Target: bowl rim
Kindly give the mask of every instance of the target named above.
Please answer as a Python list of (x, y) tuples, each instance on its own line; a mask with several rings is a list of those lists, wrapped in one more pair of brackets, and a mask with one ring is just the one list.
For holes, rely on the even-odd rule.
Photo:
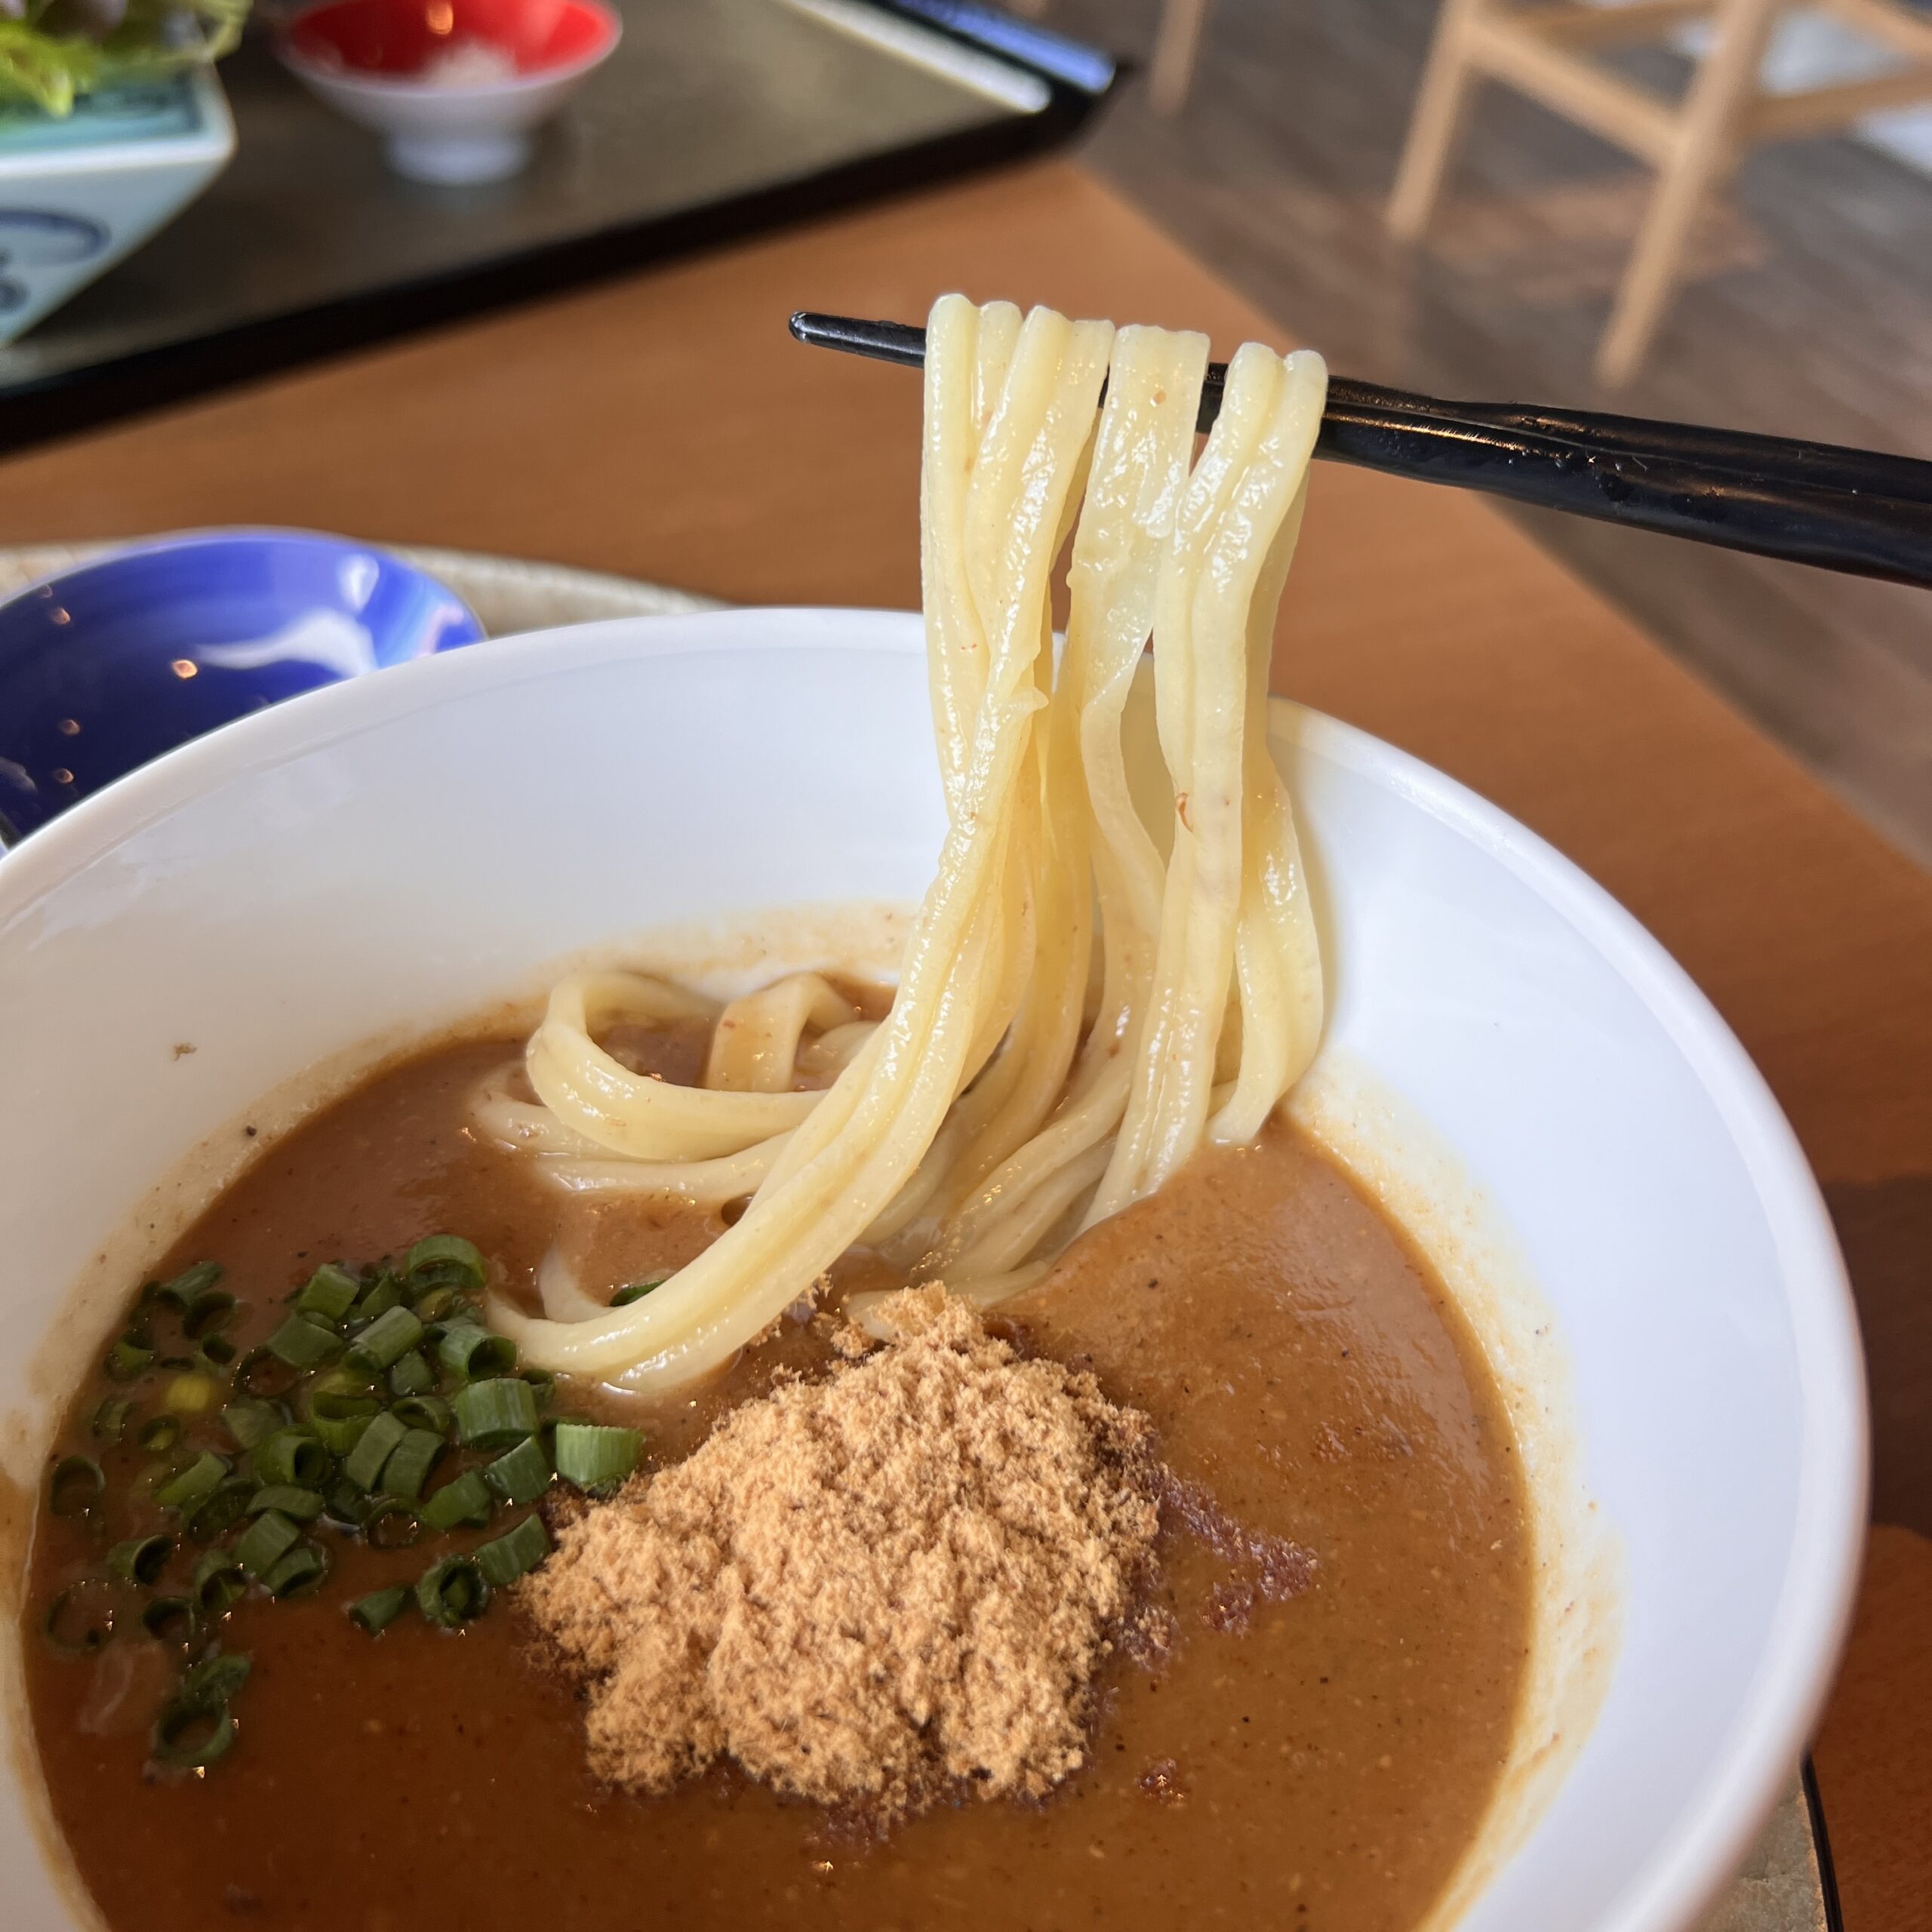
[(623, 17), (605, 0), (568, 0), (597, 19), (605, 35), (595, 47), (575, 59), (493, 81), (451, 85), (321, 62), (304, 53), (296, 43), (295, 32), (306, 20), (366, 0), (314, 0), (279, 24), (275, 40), (277, 59), (301, 78), (397, 100), (485, 100), (511, 97), (583, 76), (608, 59), (623, 38)]
[(26, 597), (134, 558), (229, 543), (288, 545), (297, 548), (379, 554), (387, 565), (435, 587), (463, 612), (478, 631), (479, 641), (488, 634), (465, 598), (441, 578), (385, 543), (365, 541), (347, 535), (297, 527), (245, 525), (200, 527), (148, 534), (124, 540), (108, 539), (92, 553), (34, 578), (0, 598), (0, 612)]
[[(1743, 1159), (1777, 1257), (1796, 1358), (1801, 1466), (1790, 1546), (1762, 1658), (1741, 1712), (1694, 1796), (1623, 1881), (1591, 1932), (1679, 1932), (1715, 1902), (1787, 1787), (1826, 1696), (1851, 1615), (1864, 1541), (1869, 1448), (1863, 1356), (1850, 1285), (1823, 1197), (1793, 1131), (1762, 1075), (1709, 998), (1636, 918), (1555, 847), (1458, 781), (1371, 734), (1278, 697), (1270, 697), (1270, 732), (1380, 785), (1464, 836), (1543, 899), (1618, 973), (1694, 1071)], [(233, 777), (263, 771), (487, 688), (511, 688), (615, 663), (724, 651), (924, 654), (917, 613), (820, 607), (739, 607), (615, 619), (524, 634), (387, 668), (382, 675), (321, 687), (194, 739), (82, 799), (0, 861), (0, 944), (23, 909), (132, 834)]]

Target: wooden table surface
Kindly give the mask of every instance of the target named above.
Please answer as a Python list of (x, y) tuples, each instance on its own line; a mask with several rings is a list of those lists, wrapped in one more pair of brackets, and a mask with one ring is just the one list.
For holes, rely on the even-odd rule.
[[(1281, 626), (1275, 687), (1397, 743), (1466, 782), (1553, 841), (1631, 908), (1692, 973), (1758, 1060), (1826, 1187), (1854, 1270), (1872, 1358), (1877, 1446), (1872, 1537), (1857, 1629), (1816, 1752), (1850, 1932), (1904, 1932), (1923, 1923), (1932, 1897), (1932, 882), (1499, 515), (1475, 500), (1331, 466), (1318, 474)], [(0, 463), (0, 531), (14, 544), (223, 523), (312, 525), (377, 539), (507, 552), (646, 577), (741, 601), (915, 605), (919, 389), (915, 379), (791, 346), (783, 321), (797, 306), (916, 319), (944, 288), (1211, 331), (1219, 355), (1254, 335), (1286, 344), (1295, 318), (1263, 318), (1076, 167), (1059, 162), (992, 178), (448, 331)]]

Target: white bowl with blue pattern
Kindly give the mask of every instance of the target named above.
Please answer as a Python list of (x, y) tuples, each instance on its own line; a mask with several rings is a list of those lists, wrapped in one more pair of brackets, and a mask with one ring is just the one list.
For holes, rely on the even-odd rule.
[(71, 115), (57, 118), (24, 103), (0, 106), (0, 344), (14, 340), (170, 222), (208, 186), (232, 155), (236, 136), (225, 97), (212, 69), (202, 68), (149, 82), (110, 88), (78, 99)]

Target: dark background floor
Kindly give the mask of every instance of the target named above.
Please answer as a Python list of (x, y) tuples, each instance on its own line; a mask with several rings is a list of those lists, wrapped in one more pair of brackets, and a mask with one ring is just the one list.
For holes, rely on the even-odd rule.
[[(1390, 242), (1380, 218), (1435, 17), (1436, 0), (1216, 0), (1188, 106), (1163, 121), (1134, 82), (1088, 149), (1098, 171), (1345, 373), (1441, 394), (1599, 406), (1932, 456), (1932, 179), (1849, 139), (1811, 140), (1758, 150), (1700, 225), (1690, 273), (1637, 381), (1613, 398), (1594, 389), (1590, 361), (1651, 177), (1614, 149), (1500, 88), (1484, 91), (1428, 240), (1414, 252)], [(1932, 862), (1932, 595), (1540, 515), (1535, 534), (1788, 746), (1898, 844)], [(1143, 60), (1152, 44), (1159, 0), (1054, 0), (1048, 23)], [(1638, 57), (1666, 78), (1682, 66), (1662, 53)]]

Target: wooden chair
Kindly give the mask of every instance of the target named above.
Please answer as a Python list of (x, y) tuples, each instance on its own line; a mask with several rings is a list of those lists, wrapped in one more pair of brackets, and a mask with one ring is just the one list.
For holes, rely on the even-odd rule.
[[(1149, 99), (1155, 112), (1164, 115), (1174, 115), (1185, 103), (1190, 86), (1210, 0), (1163, 0), (1155, 45), (1149, 67)], [(1006, 0), (1016, 12), (1035, 18), (1046, 12), (1051, 0)]]
[[(1932, 19), (1894, 0), (1809, 0), (1811, 6), (1904, 57), (1905, 66), (1875, 76), (1787, 94), (1761, 92), (1758, 73), (1770, 32), (1792, 0), (1634, 0), (1629, 5), (1509, 4), (1508, 0), (1445, 0), (1387, 212), (1389, 226), (1399, 238), (1417, 240), (1427, 224), (1477, 82), (1488, 78), (1503, 82), (1652, 164), (1659, 176), (1597, 354), (1596, 374), (1607, 385), (1624, 383), (1641, 362), (1669, 297), (1694, 220), (1706, 191), (1723, 181), (1752, 144), (1837, 131), (1869, 114), (1932, 100)], [(1709, 20), (1714, 35), (1681, 101), (1672, 102), (1593, 60), (1595, 50), (1654, 39), (1699, 19)], [(1168, 11), (1192, 3), (1198, 10), (1205, 0), (1168, 0)]]

